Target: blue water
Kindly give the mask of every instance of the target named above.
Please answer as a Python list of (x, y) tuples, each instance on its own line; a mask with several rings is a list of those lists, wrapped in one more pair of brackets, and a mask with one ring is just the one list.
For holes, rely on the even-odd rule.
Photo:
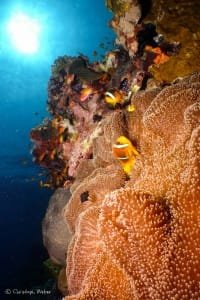
[[(48, 255), (42, 245), (41, 228), (41, 222), (52, 191), (40, 189), (38, 184), (40, 169), (33, 164), (30, 152), (31, 146), (29, 135), (30, 129), (40, 123), (48, 115), (46, 111), (47, 89), (47, 84), (50, 74), (50, 66), (59, 55), (76, 55), (82, 53), (94, 59), (92, 51), (96, 50), (100, 55), (110, 48), (115, 35), (107, 25), (111, 15), (104, 6), (104, 0), (95, 1), (91, 0), (46, 0), (42, 1), (32, 0), (0, 0), (0, 122), (1, 126), (0, 135), (0, 185), (1, 215), (0, 219), (1, 245), (0, 251), (1, 263), (0, 281), (2, 293), (5, 288), (26, 288), (38, 284), (42, 284), (42, 263)], [(21, 12), (37, 20), (41, 25), (41, 32), (38, 52), (34, 54), (26, 54), (19, 52), (11, 42), (6, 27), (9, 19), (18, 12)], [(98, 46), (102, 42), (106, 44), (104, 48)]]

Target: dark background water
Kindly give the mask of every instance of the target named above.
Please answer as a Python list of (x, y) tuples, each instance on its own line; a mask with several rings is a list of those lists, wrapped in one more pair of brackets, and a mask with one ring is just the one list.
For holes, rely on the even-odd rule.
[[(31, 146), (29, 135), (30, 129), (40, 123), (48, 115), (46, 111), (47, 85), (50, 74), (50, 66), (58, 55), (76, 55), (80, 52), (94, 59), (92, 54), (95, 49), (100, 55), (113, 46), (111, 44), (115, 36), (107, 25), (111, 15), (104, 6), (104, 0), (93, 1), (89, 0), (46, 0), (42, 1), (32, 0), (0, 0), (0, 122), (1, 126), (0, 135), (0, 194), (1, 206), (0, 228), (1, 236), (0, 245), (1, 269), (0, 276), (1, 292), (0, 299), (3, 299), (3, 289), (8, 288), (27, 288), (41, 284), (44, 279), (42, 263), (48, 255), (42, 245), (41, 224), (52, 191), (39, 188), (38, 181), (41, 170), (33, 164), (30, 152)], [(6, 30), (6, 25), (9, 19), (17, 10), (38, 20), (41, 24), (41, 32), (40, 47), (37, 53), (29, 55), (18, 52), (10, 41), (10, 37)], [(106, 47), (98, 47), (103, 42)], [(18, 299), (23, 296), (16, 296)]]

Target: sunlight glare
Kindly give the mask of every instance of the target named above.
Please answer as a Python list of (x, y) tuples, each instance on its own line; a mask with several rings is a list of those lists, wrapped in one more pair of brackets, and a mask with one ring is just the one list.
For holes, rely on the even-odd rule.
[(32, 54), (37, 52), (39, 48), (39, 41), (40, 25), (37, 20), (35, 20), (25, 14), (19, 13), (15, 15), (14, 15), (8, 23), (7, 27), (9, 35), (10, 38), (13, 45), (18, 51), (29, 54)]

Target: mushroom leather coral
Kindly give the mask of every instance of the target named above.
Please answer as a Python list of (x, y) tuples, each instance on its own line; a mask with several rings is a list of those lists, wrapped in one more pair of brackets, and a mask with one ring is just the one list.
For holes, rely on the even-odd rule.
[[(133, 299), (133, 291), (131, 285), (130, 278), (115, 263), (111, 262), (107, 254), (102, 252), (100, 244), (102, 242), (98, 239), (97, 222), (99, 215), (99, 207), (91, 207), (82, 213), (77, 225), (75, 234), (72, 240), (68, 251), (67, 262), (67, 274), (69, 291), (74, 294), (80, 292), (80, 299), (125, 299)], [(121, 298), (121, 288), (124, 288), (124, 293)], [(89, 281), (83, 279), (88, 276), (91, 277)], [(77, 299), (72, 296), (66, 299)], [(85, 290), (83, 294), (79, 291)], [(113, 289), (112, 295), (109, 293)]]
[(200, 230), (199, 225), (198, 198), (193, 199), (189, 198), (185, 199), (188, 203), (175, 207), (171, 204), (169, 199), (160, 198), (156, 198), (150, 194), (127, 188), (111, 193), (103, 204), (98, 226), (100, 233), (100, 238), (103, 242), (104, 251), (121, 267), (125, 268), (125, 273), (131, 277), (134, 283), (137, 294), (136, 299), (199, 299), (200, 294), (199, 284), (200, 276), (199, 272), (200, 268), (199, 238)]
[(97, 206), (93, 204), (81, 211), (76, 217), (74, 238), (68, 253), (68, 272), (74, 276), (69, 275), (68, 282), (71, 296), (67, 296), (65, 300), (116, 299), (122, 300), (150, 299), (154, 300), (187, 299), (200, 299), (200, 167), (200, 74), (197, 73), (161, 90), (143, 92), (132, 98), (132, 103), (135, 107), (135, 111), (127, 114), (125, 123), (127, 127), (129, 138), (135, 140), (140, 152), (140, 158), (136, 162), (130, 177), (124, 186), (102, 196)]
[[(131, 137), (135, 134), (140, 152), (140, 160), (136, 161), (128, 185), (137, 189), (148, 191), (155, 195), (161, 196), (174, 194), (174, 198), (184, 192), (187, 186), (191, 190), (192, 185), (190, 178), (197, 170), (191, 163), (195, 158), (193, 154), (195, 150), (192, 145), (193, 136), (200, 125), (200, 98), (199, 94), (200, 84), (200, 74), (196, 73), (188, 78), (166, 88), (161, 91), (146, 108), (146, 111), (140, 114), (128, 116), (129, 131)], [(144, 104), (137, 99), (135, 103), (133, 98), (132, 100), (139, 113)], [(197, 135), (195, 145), (198, 145), (198, 137)], [(196, 150), (196, 157), (199, 157), (198, 150)], [(199, 188), (197, 184), (194, 188)]]
[[(97, 234), (97, 218), (99, 213), (97, 207), (92, 207), (83, 212), (81, 217), (78, 222), (77, 227), (76, 233), (73, 238), (68, 252), (67, 265), (67, 271), (68, 285), (71, 293), (76, 293), (81, 290), (82, 284), (86, 270), (90, 269), (93, 265), (95, 261), (98, 250), (99, 240), (96, 238)], [(85, 254), (88, 253), (88, 255)]]
[[(87, 177), (78, 186), (74, 191), (71, 198), (70, 198), (69, 202), (65, 208), (65, 216), (67, 219), (68, 225), (71, 231), (73, 232), (75, 228), (76, 223), (81, 212), (85, 211), (87, 209), (91, 206), (98, 205), (103, 201), (105, 194), (111, 191), (121, 187), (124, 183), (125, 179), (124, 173), (121, 167), (116, 167), (115, 165), (111, 165), (105, 168), (99, 168), (94, 171)], [(85, 199), (85, 201), (81, 201), (81, 197), (84, 193), (88, 193), (88, 199)]]
[(125, 274), (123, 270), (113, 263), (105, 253), (101, 253), (96, 256), (95, 262), (90, 270), (89, 280), (84, 283), (82, 291), (76, 295), (71, 296), (64, 298), (67, 300), (78, 300), (76, 299), (83, 300), (87, 299), (90, 300), (94, 299), (103, 300), (101, 299), (108, 300), (117, 300), (115, 299), (126, 300), (135, 299), (134, 294), (134, 290), (132, 286), (130, 278)]

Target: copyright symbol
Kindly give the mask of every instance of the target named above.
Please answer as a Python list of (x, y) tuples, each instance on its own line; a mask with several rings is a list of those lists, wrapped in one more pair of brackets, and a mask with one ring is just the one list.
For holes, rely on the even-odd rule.
[(11, 294), (11, 290), (9, 289), (7, 289), (3, 292), (5, 292), (5, 294), (10, 295)]

